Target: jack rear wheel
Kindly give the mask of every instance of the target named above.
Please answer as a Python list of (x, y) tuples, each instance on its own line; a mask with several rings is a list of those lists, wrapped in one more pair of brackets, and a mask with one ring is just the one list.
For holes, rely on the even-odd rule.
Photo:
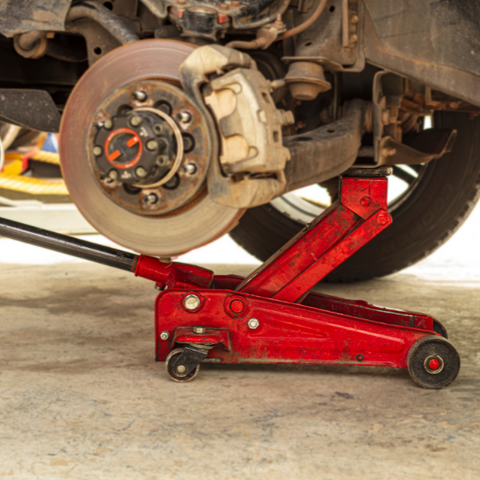
[(458, 374), (460, 369), (460, 358), (454, 346), (446, 339), (442, 337), (432, 335), (421, 338), (411, 347), (408, 355), (407, 362), (409, 372), (413, 380), (418, 384), (424, 388), (433, 389), (440, 389), (445, 387), (454, 381)]
[(177, 365), (175, 369), (175, 363), (177, 359), (183, 352), (184, 348), (179, 348), (172, 351), (167, 357), (165, 363), (167, 373), (171, 379), (177, 382), (182, 383), (188, 382), (193, 380), (197, 376), (200, 369), (200, 365), (197, 365), (193, 371), (186, 375), (184, 375), (176, 369), (183, 366), (178, 366)]

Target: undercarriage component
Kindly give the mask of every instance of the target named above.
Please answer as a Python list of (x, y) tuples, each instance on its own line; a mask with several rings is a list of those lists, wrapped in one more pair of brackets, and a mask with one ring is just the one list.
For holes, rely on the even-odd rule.
[(256, 29), (272, 22), (285, 11), (289, 4), (289, 0), (240, 0), (228, 2), (221, 0), (213, 0), (206, 2), (202, 0), (188, 0), (180, 2), (173, 0), (163, 0), (164, 9), (157, 7), (155, 0), (143, 1), (155, 15), (156, 13), (160, 18), (164, 18), (164, 11), (168, 10), (170, 20), (181, 28), (184, 36), (196, 36), (208, 38), (215, 40), (218, 32), (225, 31), (231, 27), (236, 30)]
[(175, 263), (164, 263), (155, 258), (135, 255), (56, 234), (0, 218), (0, 234), (14, 239), (65, 252), (124, 270), (134, 271), (135, 275), (152, 280), (162, 291), (157, 298), (155, 310), (155, 352), (157, 361), (165, 361), (169, 376), (176, 381), (188, 381), (196, 377), (201, 361), (227, 363), (328, 364), (378, 366), (408, 369), (414, 381), (425, 388), (440, 389), (454, 381), (460, 369), (459, 355), (451, 343), (435, 331), (435, 319), (423, 314), (379, 307), (360, 301), (347, 300), (309, 292), (317, 282), (392, 223), (387, 210), (387, 178), (390, 168), (373, 171), (374, 177), (364, 177), (364, 171), (356, 170), (340, 179), (339, 200), (294, 238), (272, 258), (245, 279), (235, 276), (214, 276), (213, 272), (203, 268)]
[(344, 105), (344, 115), (338, 120), (304, 134), (284, 138), (284, 145), (290, 150), (291, 160), (287, 164), (285, 170), (286, 184), (284, 192), (290, 191), (327, 180), (339, 175), (353, 165), (356, 160), (362, 137), (366, 127), (366, 121), (368, 114), (369, 103), (361, 100), (354, 100)]
[[(227, 232), (236, 224), (243, 211), (214, 202), (206, 189), (205, 175), (218, 147), (203, 106), (199, 105), (189, 92), (181, 90), (178, 78), (179, 65), (194, 51), (194, 47), (178, 42), (159, 40), (150, 40), (131, 44), (116, 50), (90, 68), (77, 85), (69, 100), (63, 116), (60, 140), (60, 152), (63, 174), (71, 196), (83, 215), (98, 231), (119, 244), (140, 252), (169, 256), (184, 252), (210, 242)], [(169, 171), (174, 173), (165, 185), (160, 182)], [(133, 177), (121, 183), (121, 175), (126, 172)], [(107, 149), (110, 160), (102, 155), (111, 134)], [(97, 163), (96, 146), (102, 150)], [(131, 132), (120, 132), (123, 127)], [(179, 166), (176, 158), (182, 159)], [(142, 153), (138, 156), (141, 144)]]
[(0, 120), (17, 125), (40, 131), (57, 133), (59, 129), (61, 116), (50, 94), (43, 90), (17, 89), (0, 89)]
[(285, 82), (288, 86), (291, 94), (296, 100), (306, 101), (313, 100), (321, 93), (329, 90), (331, 87), (330, 83), (326, 81), (323, 67), (317, 63), (311, 62), (295, 62), (290, 65), (289, 70), (285, 78)]

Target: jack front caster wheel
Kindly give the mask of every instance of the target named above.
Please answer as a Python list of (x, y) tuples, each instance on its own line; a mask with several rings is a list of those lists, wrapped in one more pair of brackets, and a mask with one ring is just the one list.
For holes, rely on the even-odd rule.
[(186, 365), (175, 365), (178, 358), (183, 352), (184, 348), (179, 348), (172, 351), (167, 357), (165, 363), (166, 369), (168, 374), (171, 379), (177, 382), (188, 382), (194, 379), (197, 375), (200, 369), (200, 365), (197, 365), (190, 373), (186, 373)]
[(408, 370), (413, 380), (422, 387), (430, 389), (439, 389), (445, 387), (455, 380), (460, 370), (460, 358), (455, 348), (447, 339), (437, 336), (427, 336), (418, 340), (410, 349), (407, 359)]

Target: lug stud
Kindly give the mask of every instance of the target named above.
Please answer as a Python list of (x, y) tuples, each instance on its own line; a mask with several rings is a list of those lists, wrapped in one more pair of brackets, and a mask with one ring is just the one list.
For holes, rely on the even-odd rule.
[(144, 204), (149, 205), (155, 205), (157, 202), (158, 204), (159, 199), (157, 195), (153, 193), (152, 193), (143, 197), (143, 200)]
[(112, 181), (116, 181), (118, 178), (118, 172), (115, 170), (111, 170), (108, 175), (108, 176)]
[(105, 129), (109, 130), (112, 129), (113, 125), (113, 122), (109, 119), (105, 121), (103, 125)]
[(93, 154), (97, 157), (101, 156), (103, 153), (103, 149), (99, 146), (95, 146), (93, 150)]
[(194, 163), (190, 163), (184, 166), (184, 168), (185, 173), (189, 174), (187, 175), (192, 175), (196, 173), (197, 169), (196, 165)]
[(137, 91), (132, 95), (134, 99), (138, 101), (143, 102), (148, 98), (147, 93), (143, 91)]
[(177, 114), (177, 120), (181, 123), (183, 124), (187, 124), (191, 121), (192, 117), (191, 113), (187, 111), (182, 111)]

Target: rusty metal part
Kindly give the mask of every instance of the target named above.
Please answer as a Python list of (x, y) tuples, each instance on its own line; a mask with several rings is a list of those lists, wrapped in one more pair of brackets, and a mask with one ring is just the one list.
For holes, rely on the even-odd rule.
[(18, 46), (25, 51), (30, 51), (42, 38), (46, 36), (46, 32), (36, 30), (38, 31), (32, 31), (22, 34), (18, 36)]
[(398, 14), (390, 14), (386, 12), (398, 12), (399, 0), (364, 0), (363, 37), (365, 55), (368, 62), (372, 64), (426, 85), (469, 103), (480, 106), (480, 91), (478, 87), (478, 77), (480, 73), (480, 62), (473, 60), (480, 47), (480, 38), (478, 34), (480, 17), (480, 4), (476, 2), (441, 2), (434, 5), (431, 0), (417, 0), (409, 4), (409, 8)]
[(52, 98), (49, 93), (43, 90), (15, 89), (0, 89), (0, 120), (29, 128), (34, 130), (50, 132), (58, 132), (60, 121), (60, 114)]
[[(154, 216), (163, 215), (178, 209), (187, 204), (204, 186), (211, 159), (211, 142), (207, 124), (192, 99), (173, 84), (155, 80), (148, 81), (135, 81), (117, 89), (99, 105), (91, 123), (89, 138), (89, 161), (100, 188), (116, 203), (124, 208), (141, 215)], [(171, 137), (168, 143), (175, 143), (175, 155), (163, 159), (167, 152), (159, 152), (152, 160), (155, 169), (165, 176), (155, 177), (152, 182), (148, 179), (136, 185), (130, 180), (123, 180), (122, 176), (125, 172), (128, 178), (133, 177), (137, 164), (128, 169), (116, 169), (117, 176), (113, 179), (106, 177), (107, 171), (101, 168), (94, 154), (95, 143), (97, 135), (97, 125), (114, 120), (119, 111), (131, 109), (132, 121), (137, 112), (150, 112), (163, 123), (165, 132), (161, 134), (160, 139), (166, 133)], [(145, 121), (135, 127), (142, 138), (149, 139)], [(191, 118), (187, 124), (182, 123), (177, 119), (188, 111)], [(188, 166), (195, 166), (195, 172), (188, 172)], [(125, 188), (125, 184), (133, 184), (133, 188)], [(138, 99), (138, 92), (142, 92), (142, 100)], [(144, 165), (150, 172), (152, 167), (152, 162), (150, 166)], [(152, 201), (152, 195), (156, 195), (156, 201)], [(161, 165), (157, 163), (160, 159)]]
[(174, 133), (177, 145), (177, 154), (169, 172), (160, 180), (154, 184), (140, 185), (136, 185), (140, 188), (150, 188), (148, 189), (156, 188), (168, 183), (177, 173), (184, 159), (184, 143), (181, 131), (178, 126), (169, 115), (159, 109), (146, 107), (142, 107), (135, 110), (136, 111), (145, 111), (153, 113), (163, 119), (168, 125)]
[[(248, 174), (227, 176), (222, 172), (221, 165), (214, 154), (214, 160), (210, 169), (208, 181), (209, 195), (219, 204), (234, 206), (238, 208), (244, 208), (268, 202), (282, 190), (284, 185), (283, 172), (273, 173), (263, 172), (254, 177)], [(180, 67), (179, 74), (184, 90), (196, 98), (199, 106), (204, 102), (201, 86), (209, 81), (208, 76), (214, 73), (222, 75), (227, 68), (247, 69), (256, 66), (250, 57), (236, 50), (215, 45), (198, 48)], [(251, 106), (248, 110), (248, 115), (259, 129), (261, 144), (247, 145), (258, 149), (259, 160), (258, 165), (267, 167), (280, 160), (271, 159), (269, 154), (262, 149), (273, 147), (264, 142), (273, 139), (274, 132), (268, 125), (267, 121), (279, 122), (281, 116), (285, 116), (285, 120), (291, 121), (290, 115), (284, 115), (274, 109), (273, 101), (267, 91), (269, 108), (266, 112), (267, 101), (261, 92), (258, 92), (264, 99), (255, 98), (257, 94), (252, 91), (252, 87), (245, 84), (257, 105), (262, 105), (259, 115), (253, 119), (251, 115)], [(217, 113), (219, 117), (217, 122), (221, 130), (225, 123), (227, 136), (234, 136), (238, 132), (240, 137), (248, 133), (248, 138), (253, 138), (248, 130), (248, 126), (240, 123), (241, 127), (237, 132), (233, 131), (234, 125), (228, 123), (228, 116), (223, 115), (218, 104)], [(255, 159), (243, 163), (243, 158), (233, 162), (227, 162), (238, 171), (242, 161), (242, 167), (249, 163), (251, 168), (255, 163)], [(223, 83), (221, 75), (218, 79), (220, 91), (228, 87), (228, 82)], [(240, 93), (237, 87), (233, 86), (231, 90), (236, 96)], [(211, 120), (211, 130), (216, 131), (215, 123)], [(212, 94), (207, 87), (205, 96)], [(281, 142), (272, 142), (281, 148)], [(243, 109), (245, 100), (240, 97)], [(207, 108), (204, 106), (207, 118), (209, 116)], [(259, 121), (266, 125), (258, 125)], [(278, 149), (278, 154), (283, 151)], [(232, 76), (238, 72), (234, 71)], [(239, 165), (235, 166), (238, 161)]]
[[(341, 71), (358, 72), (365, 69), (365, 56), (363, 48), (363, 15), (364, 7), (362, 1), (352, 0), (348, 1), (348, 9), (345, 9), (344, 0), (335, 0), (329, 2), (329, 7), (318, 19), (312, 27), (304, 30), (296, 39), (294, 54), (285, 55), (289, 61), (309, 61), (321, 64), (326, 71)], [(345, 34), (348, 30), (348, 42), (345, 46)]]
[(441, 157), (446, 153), (451, 152), (457, 136), (457, 131), (450, 129), (441, 129), (433, 128), (421, 131), (417, 134), (413, 133), (404, 137), (402, 142), (398, 142), (389, 137), (385, 137), (380, 141), (379, 146), (381, 150), (379, 155), (380, 161), (379, 165), (415, 165), (424, 164)]
[(313, 100), (321, 93), (331, 89), (331, 84), (325, 79), (324, 70), (322, 66), (316, 63), (300, 61), (292, 63), (285, 78), (285, 81), (293, 97), (297, 100), (306, 101)]
[(137, 41), (139, 40), (139, 37), (118, 17), (103, 5), (92, 1), (81, 1), (73, 6), (69, 11), (66, 19), (66, 23), (74, 22), (78, 20), (87, 19), (92, 20), (100, 25), (106, 30), (122, 45)]
[(256, 32), (257, 39), (249, 41), (244, 41), (238, 40), (232, 41), (226, 44), (226, 47), (247, 50), (266, 49), (272, 45), (277, 39), (279, 35), (285, 31), (286, 27), (281, 19), (281, 15), (279, 15), (276, 21), (272, 23), (259, 28)]
[(278, 40), (283, 40), (297, 35), (304, 31), (314, 24), (315, 22), (320, 16), (324, 10), (328, 0), (320, 0), (320, 1), (316, 9), (308, 20), (301, 24), (287, 31), (278, 37)]
[[(25, 58), (34, 58), (34, 59), (42, 57), (47, 51), (48, 41), (45, 32), (38, 31), (34, 32), (30, 32), (22, 35), (15, 36), (13, 44), (16, 52), (20, 55)], [(22, 42), (25, 36), (29, 37), (26, 41)], [(36, 35), (29, 35), (34, 34)]]
[[(72, 198), (85, 218), (100, 232), (117, 243), (142, 253), (170, 256), (184, 252), (208, 243), (226, 233), (235, 225), (242, 214), (243, 210), (223, 206), (213, 201), (204, 187), (189, 203), (165, 216), (143, 216), (126, 210), (112, 201), (99, 186), (87, 160), (86, 140), (89, 134), (91, 120), (100, 103), (118, 88), (133, 82), (148, 83), (148, 79), (163, 81), (174, 85), (178, 83), (179, 66), (195, 50), (191, 45), (165, 40), (148, 40), (124, 46), (112, 52), (88, 70), (72, 92), (63, 115), (60, 139), (60, 152), (64, 177)], [(215, 137), (211, 137), (212, 154), (219, 149), (215, 144)], [(215, 131), (209, 127), (207, 133)]]
[(290, 191), (327, 180), (340, 174), (352, 166), (356, 160), (362, 137), (365, 130), (365, 125), (369, 103), (364, 101), (357, 99), (344, 105), (344, 116), (336, 121), (306, 133), (284, 138), (284, 145), (290, 150), (291, 160), (287, 164), (285, 169), (286, 183), (285, 192)]
[(30, 0), (26, 1), (12, 0), (0, 0), (0, 33), (8, 37), (11, 37), (25, 32), (36, 31), (62, 31), (64, 28), (65, 19), (72, 2), (69, 0)]
[(167, 18), (168, 14), (168, 11), (163, 1), (164, 0), (139, 0), (158, 18), (163, 19)]
[[(270, 23), (274, 22), (278, 15), (283, 13), (288, 7), (290, 0), (238, 0), (227, 2), (223, 0), (210, 0), (206, 2), (203, 0), (187, 0), (183, 1), (173, 0), (163, 0), (164, 5), (170, 12), (170, 19), (182, 26), (185, 15), (189, 10), (194, 12), (198, 9), (208, 9), (216, 13), (217, 18), (216, 22), (223, 28), (227, 28), (231, 26), (236, 30), (256, 29)], [(149, 0), (152, 4), (155, 0)]]

